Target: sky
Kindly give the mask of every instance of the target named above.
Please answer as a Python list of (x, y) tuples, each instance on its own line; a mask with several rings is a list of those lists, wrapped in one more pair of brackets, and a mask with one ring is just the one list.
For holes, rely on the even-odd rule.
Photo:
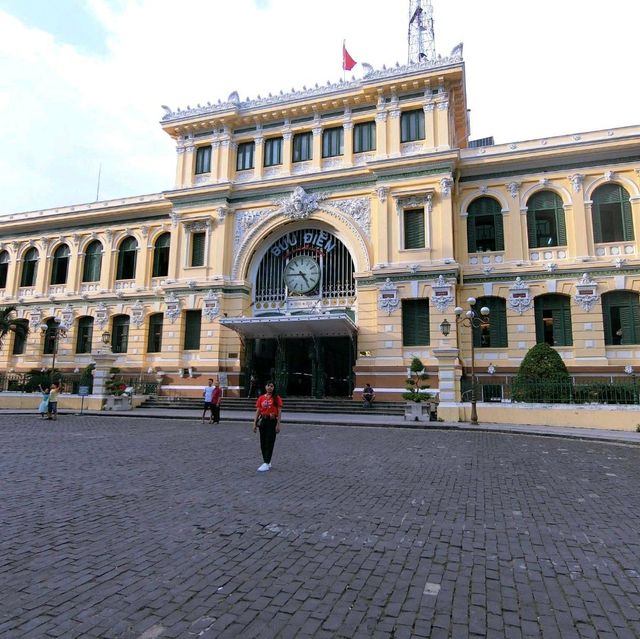
[[(242, 100), (342, 79), (342, 40), (354, 59), (378, 67), (407, 63), (408, 0), (117, 0), (0, 0), (0, 215), (158, 192), (174, 188), (175, 145), (159, 126), (163, 104), (173, 109), (226, 99), (232, 91), (238, 91)], [(492, 136), (500, 143), (640, 124), (640, 85), (637, 74), (637, 26), (640, 22), (640, 3), (635, 0), (535, 0), (433, 0), (437, 52), (445, 57), (458, 42), (463, 42), (472, 139)], [(363, 75), (360, 63), (346, 77)]]

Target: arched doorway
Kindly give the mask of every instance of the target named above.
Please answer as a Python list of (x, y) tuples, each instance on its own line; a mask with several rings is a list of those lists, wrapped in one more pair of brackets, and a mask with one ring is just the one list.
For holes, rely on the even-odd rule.
[(314, 397), (346, 397), (352, 394), (356, 345), (354, 264), (349, 250), (335, 234), (318, 224), (298, 225), (284, 230), (255, 256), (252, 295), (253, 317), (221, 319), (221, 324), (237, 331), (244, 339), (245, 378), (255, 377), (261, 389), (269, 378), (274, 380), (279, 392), (287, 396)]

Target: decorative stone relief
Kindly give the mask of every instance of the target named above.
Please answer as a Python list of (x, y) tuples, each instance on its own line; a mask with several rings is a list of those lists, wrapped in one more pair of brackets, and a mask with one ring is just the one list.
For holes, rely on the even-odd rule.
[(367, 237), (371, 237), (371, 209), (370, 200), (367, 196), (362, 198), (353, 198), (331, 201), (330, 204), (344, 213), (352, 217), (353, 219), (364, 232)]
[(606, 171), (604, 174), (604, 180), (608, 182), (616, 179), (617, 178), (617, 174), (613, 171)]
[(577, 293), (575, 297), (576, 302), (580, 305), (583, 310), (590, 313), (594, 306), (599, 299), (599, 295), (597, 293), (597, 285), (595, 281), (591, 279), (587, 273), (583, 273), (583, 274), (576, 284)]
[(173, 229), (174, 228), (176, 228), (181, 216), (180, 215), (177, 211), (173, 210), (172, 210), (170, 214), (171, 221)]
[(531, 299), (528, 285), (519, 277), (517, 277), (515, 283), (510, 289), (509, 306), (520, 314), (522, 314), (533, 306), (533, 300)]
[(203, 315), (211, 322), (219, 315), (220, 311), (219, 297), (214, 291), (210, 289), (205, 297), (203, 301)]
[(577, 173), (570, 176), (569, 175), (569, 179), (573, 187), (574, 192), (579, 193), (582, 187), (583, 182), (585, 175)]
[(280, 200), (276, 202), (281, 208), (281, 213), (291, 220), (305, 219), (318, 208), (320, 197), (318, 194), (307, 194), (303, 188), (298, 185), (288, 198)]
[(95, 316), (95, 322), (102, 331), (108, 322), (109, 312), (108, 308), (104, 302), (99, 302), (96, 307)]
[(556, 263), (550, 262), (545, 265), (545, 269), (548, 270), (546, 271), (552, 273), (556, 271), (558, 267)]
[(390, 315), (399, 307), (400, 303), (398, 295), (398, 287), (388, 278), (387, 278), (380, 288), (378, 296), (378, 308), (382, 311), (386, 311)]
[(450, 196), (453, 185), (453, 179), (450, 177), (443, 177), (440, 181), (440, 185), (443, 196), (448, 197)]
[(229, 212), (229, 209), (225, 206), (221, 206), (216, 209), (217, 213), (217, 217), (218, 221), (223, 222)]
[(208, 231), (211, 226), (211, 219), (206, 220), (198, 220), (193, 222), (187, 223), (186, 222), (184, 226), (186, 231), (193, 233), (198, 232)]
[(137, 329), (143, 324), (144, 320), (144, 306), (141, 300), (139, 298), (132, 307), (131, 312), (131, 322)]
[(64, 308), (61, 313), (61, 318), (60, 327), (67, 331), (71, 330), (73, 323), (74, 313), (73, 309), (69, 303)]
[(626, 265), (626, 259), (619, 257), (615, 257), (614, 262), (615, 268), (620, 269), (624, 266)]
[(38, 329), (42, 321), (42, 309), (38, 306), (34, 306), (31, 310), (29, 325), (31, 331), (34, 331)]
[(513, 181), (506, 184), (506, 187), (508, 191), (512, 198), (516, 198), (518, 196), (521, 184), (521, 183), (514, 181)]
[(389, 190), (387, 187), (377, 187), (376, 189), (376, 193), (378, 198), (380, 202), (384, 204), (386, 202)]
[(434, 304), (440, 313), (444, 313), (454, 301), (453, 288), (451, 283), (447, 283), (443, 276), (444, 275), (439, 275), (436, 281), (432, 285), (433, 294), (431, 298), (432, 303)]
[(274, 209), (268, 208), (263, 208), (239, 212), (235, 214), (234, 245), (234, 253), (236, 256), (243, 239), (249, 232), (253, 226), (275, 212)]
[(169, 319), (171, 323), (175, 323), (180, 314), (180, 307), (181, 303), (179, 299), (174, 292), (170, 292), (165, 299), (166, 310), (166, 314)]

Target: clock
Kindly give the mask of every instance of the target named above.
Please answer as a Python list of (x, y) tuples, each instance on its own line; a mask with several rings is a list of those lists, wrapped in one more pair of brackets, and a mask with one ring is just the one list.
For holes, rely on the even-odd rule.
[(296, 294), (306, 294), (316, 288), (320, 280), (320, 268), (318, 263), (312, 256), (304, 255), (297, 255), (290, 260), (285, 267), (283, 275), (285, 284), (290, 292)]

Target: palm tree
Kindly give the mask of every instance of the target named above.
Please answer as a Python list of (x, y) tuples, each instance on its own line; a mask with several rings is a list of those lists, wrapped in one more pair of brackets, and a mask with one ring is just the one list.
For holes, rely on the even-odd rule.
[(25, 337), (29, 330), (26, 322), (16, 322), (14, 315), (16, 311), (16, 306), (7, 306), (0, 309), (0, 349), (2, 346), (3, 340), (9, 332), (14, 332), (16, 336)]

